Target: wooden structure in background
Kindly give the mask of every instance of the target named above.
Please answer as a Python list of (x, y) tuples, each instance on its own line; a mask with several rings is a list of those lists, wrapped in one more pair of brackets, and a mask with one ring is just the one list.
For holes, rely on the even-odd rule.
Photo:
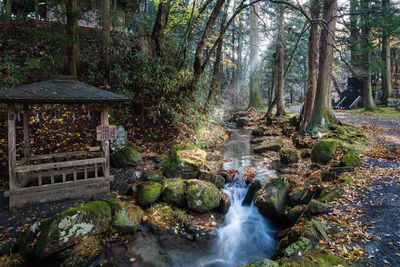
[[(0, 92), (0, 103), (6, 103), (8, 107), (9, 190), (5, 193), (9, 198), (9, 206), (11, 210), (35, 203), (39, 203), (71, 198), (89, 197), (110, 192), (110, 182), (113, 178), (110, 174), (109, 140), (101, 140), (101, 147), (92, 151), (83, 151), (60, 153), (45, 155), (30, 155), (29, 126), (29, 119), (30, 105), (45, 104), (98, 104), (101, 108), (101, 126), (109, 126), (108, 111), (109, 103), (127, 101), (126, 97), (82, 83), (69, 76), (64, 76), (51, 80), (22, 86)], [(23, 156), (17, 162), (16, 147), (16, 108), (23, 109)]]

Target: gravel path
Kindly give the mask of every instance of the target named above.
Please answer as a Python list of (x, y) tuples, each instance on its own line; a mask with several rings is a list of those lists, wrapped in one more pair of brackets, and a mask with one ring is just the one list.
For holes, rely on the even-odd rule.
[[(364, 212), (364, 216), (361, 219), (364, 224), (370, 225), (369, 232), (377, 237), (373, 240), (365, 245), (365, 251), (367, 255), (364, 262), (369, 266), (400, 266), (400, 158), (391, 160), (376, 157), (374, 158), (368, 157), (364, 161), (363, 166), (381, 170), (382, 175), (378, 176), (373, 182), (371, 188), (362, 189), (360, 194), (364, 196), (357, 200), (355, 204), (360, 204)], [(346, 123), (364, 128), (372, 138), (374, 147), (382, 147), (397, 152), (400, 156), (400, 117), (371, 114), (354, 114), (347, 112), (337, 112), (336, 115), (338, 119)], [(386, 177), (384, 169), (398, 169), (397, 175)]]

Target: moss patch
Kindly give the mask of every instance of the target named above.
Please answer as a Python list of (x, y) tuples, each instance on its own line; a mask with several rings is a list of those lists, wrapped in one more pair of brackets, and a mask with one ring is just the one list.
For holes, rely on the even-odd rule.
[(328, 164), (334, 156), (336, 152), (338, 146), (340, 142), (336, 139), (328, 138), (327, 139), (323, 139), (317, 142), (313, 147), (311, 153), (311, 159), (313, 163), (326, 164)]
[(156, 201), (157, 201), (160, 196), (162, 191), (162, 187), (160, 183), (155, 182), (151, 181), (144, 181), (139, 184), (137, 190), (137, 197), (138, 203), (142, 206), (146, 206), (150, 205)]
[(177, 178), (175, 179), (166, 179), (163, 183), (162, 190), (163, 200), (167, 203), (172, 204), (179, 207), (184, 207), (186, 204), (186, 183), (183, 179)]
[(111, 155), (111, 156), (110, 160), (112, 165), (118, 167), (130, 166), (134, 166), (138, 165), (142, 158), (141, 154), (135, 149), (132, 147), (123, 147), (118, 151)]
[(188, 180), (187, 185), (187, 189), (186, 193), (188, 206), (191, 210), (202, 213), (216, 208), (220, 205), (220, 200), (221, 196), (220, 196), (218, 188), (213, 184), (209, 182), (195, 179), (191, 179), (193, 180)]

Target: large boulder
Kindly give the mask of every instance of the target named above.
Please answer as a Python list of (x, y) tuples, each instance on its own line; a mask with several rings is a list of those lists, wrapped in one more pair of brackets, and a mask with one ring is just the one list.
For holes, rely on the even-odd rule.
[(297, 256), (301, 256), (305, 252), (310, 250), (316, 248), (316, 245), (312, 243), (309, 239), (302, 237), (300, 239), (295, 242), (284, 249), (283, 253), (285, 257), (289, 257), (294, 255)]
[(263, 259), (265, 260), (262, 260), (251, 263), (244, 265), (240, 266), (243, 267), (278, 267), (279, 265), (279, 264), (272, 260), (268, 259)]
[(89, 236), (82, 239), (82, 241), (72, 248), (71, 253), (63, 261), (60, 265), (62, 267), (84, 267), (88, 266), (95, 261), (102, 251), (102, 247), (101, 243), (99, 239), (93, 236)]
[(339, 165), (341, 167), (357, 167), (361, 165), (362, 161), (358, 154), (353, 150), (347, 150), (341, 159)]
[(188, 179), (198, 177), (201, 169), (205, 169), (205, 167), (207, 152), (201, 149), (195, 148), (184, 149), (180, 150), (173, 148), (168, 153), (164, 159), (161, 168), (164, 175), (169, 178), (180, 177)]
[(317, 200), (313, 199), (309, 202), (308, 211), (309, 213), (313, 215), (325, 214), (329, 213), (332, 209), (330, 205), (326, 203), (323, 203)]
[(35, 256), (39, 258), (43, 258), (65, 249), (77, 243), (83, 238), (92, 235), (96, 235), (105, 232), (109, 227), (112, 216), (111, 207), (106, 201), (96, 200), (66, 210), (59, 213), (53, 217), (44, 221), (35, 223), (28, 228), (22, 236), (18, 243), (21, 251)]
[(200, 170), (199, 179), (208, 181), (212, 183), (217, 186), (217, 188), (221, 189), (225, 183), (225, 179), (220, 175), (217, 173), (211, 171), (205, 170), (201, 169), (203, 170)]
[(257, 191), (254, 198), (254, 204), (264, 216), (269, 217), (276, 219), (280, 219), (284, 217), (284, 212), (286, 207), (287, 201), (287, 197), (289, 190), (290, 186), (288, 180), (285, 178), (276, 178), (270, 180), (264, 189)]
[(209, 182), (195, 179), (187, 180), (187, 189), (186, 194), (187, 198), (187, 202), (189, 209), (194, 210), (192, 211), (203, 213), (211, 210), (215, 208), (219, 207), (221, 198), (220, 193), (217, 187), (213, 184)]
[(145, 181), (143, 182), (142, 182), (138, 185), (136, 194), (138, 203), (142, 206), (146, 206), (150, 205), (159, 199), (160, 196), (162, 191), (162, 187), (160, 183), (155, 182), (151, 181)]
[(137, 166), (141, 160), (142, 158), (141, 154), (135, 149), (132, 147), (124, 147), (112, 154), (110, 159), (111, 163), (114, 167), (116, 167)]
[(350, 266), (345, 260), (334, 255), (328, 252), (319, 250), (310, 250), (305, 253), (301, 255), (294, 255), (289, 258), (285, 257), (279, 260), (279, 266), (286, 267), (328, 267), (341, 266), (346, 267)]
[(313, 163), (324, 164), (328, 164), (334, 156), (336, 152), (339, 142), (337, 139), (333, 139), (329, 138), (328, 139), (324, 139), (317, 142), (313, 147), (311, 153), (311, 159)]
[(132, 201), (116, 199), (112, 206), (113, 207), (113, 211), (112, 226), (117, 230), (123, 233), (132, 233), (138, 230), (142, 219), (144, 214), (143, 210), (139, 206), (135, 205)]
[(173, 179), (168, 179), (164, 180), (162, 189), (162, 193), (164, 202), (171, 204), (178, 207), (184, 207), (186, 204), (186, 183), (183, 179), (177, 178)]
[(293, 149), (282, 149), (280, 152), (280, 157), (281, 163), (286, 164), (296, 163), (299, 161), (299, 157), (297, 151)]

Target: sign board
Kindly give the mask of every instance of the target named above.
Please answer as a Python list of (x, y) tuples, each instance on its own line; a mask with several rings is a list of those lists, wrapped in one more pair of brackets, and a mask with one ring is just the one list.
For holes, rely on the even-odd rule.
[(112, 140), (116, 139), (117, 135), (117, 130), (116, 126), (112, 125), (101, 125), (96, 127), (96, 134), (97, 138), (95, 138), (99, 141), (105, 141)]

